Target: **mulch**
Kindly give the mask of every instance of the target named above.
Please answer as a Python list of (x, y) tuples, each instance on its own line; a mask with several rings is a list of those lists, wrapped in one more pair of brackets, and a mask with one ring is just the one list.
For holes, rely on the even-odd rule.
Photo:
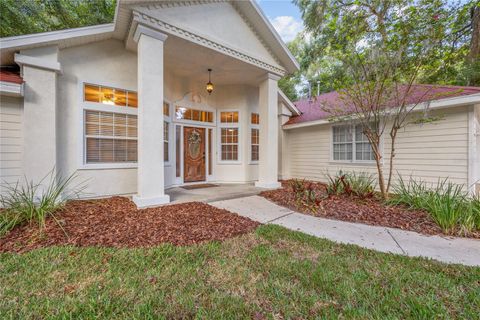
[(39, 232), (38, 225), (25, 225), (17, 227), (0, 239), (0, 252), (24, 252), (43, 247), (63, 245), (71, 245), (81, 247), (93, 246), (112, 247), (151, 247), (163, 243), (170, 243), (176, 245), (189, 245), (212, 240), (222, 240), (253, 231), (259, 223), (222, 209), (216, 208), (204, 203), (194, 202), (138, 210), (133, 202), (124, 197), (113, 197), (108, 199), (70, 201), (56, 216), (60, 221), (64, 230), (51, 218), (47, 219), (45, 232)]
[[(321, 183), (313, 183), (313, 186), (320, 199), (319, 207), (314, 210), (296, 201), (294, 193), (290, 186), (288, 181), (282, 181), (282, 189), (263, 191), (260, 195), (282, 206), (288, 207), (292, 210), (315, 216), (345, 221), (368, 224), (369, 225), (390, 227), (395, 228), (412, 231), (428, 235), (440, 235), (444, 234), (441, 229), (433, 220), (427, 212), (416, 210), (411, 210), (402, 206), (388, 206), (383, 203), (376, 197), (372, 197), (363, 199), (355, 196), (342, 195), (328, 196), (326, 191), (325, 184)], [(469, 237), (480, 238), (480, 234), (470, 234)], [(465, 236), (460, 233), (455, 236)]]

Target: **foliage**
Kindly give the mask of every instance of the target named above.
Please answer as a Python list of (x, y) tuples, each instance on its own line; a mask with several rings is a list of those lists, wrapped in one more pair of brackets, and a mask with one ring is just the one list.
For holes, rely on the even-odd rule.
[(414, 209), (424, 210), (430, 213), (433, 219), (442, 229), (445, 233), (453, 233), (459, 231), (467, 234), (476, 231), (480, 231), (480, 199), (470, 197), (464, 186), (455, 184), (446, 180), (439, 180), (436, 185), (431, 185), (421, 180), (415, 180), (411, 178), (407, 183), (403, 178), (399, 177), (398, 183), (393, 187), (394, 197), (388, 202), (391, 204), (402, 204)]
[[(422, 62), (419, 67), (418, 82), (430, 84), (480, 85), (480, 69), (479, 44), (474, 39), (480, 35), (479, 24), (474, 22), (480, 18), (480, 6), (477, 0), (458, 1), (436, 0), (352, 1), (322, 0), (318, 1), (302, 0), (294, 0), (301, 12), (307, 30), (295, 40), (303, 44), (297, 46), (304, 48), (301, 55), (295, 55), (301, 62), (302, 73), (307, 77), (303, 82), (309, 83), (314, 86), (319, 82), (321, 92), (331, 91), (331, 87), (337, 88), (351, 80), (351, 75), (345, 67), (344, 54), (349, 54), (356, 50), (368, 49), (377, 45), (379, 41), (389, 40), (385, 43), (388, 50), (396, 50), (405, 44), (405, 38), (410, 43), (404, 47), (410, 50), (421, 50), (431, 33), (425, 32), (428, 27), (434, 31), (437, 42), (434, 48)], [(414, 62), (414, 55), (410, 60)]]
[(296, 202), (297, 202), (297, 206), (304, 206), (308, 208), (313, 212), (316, 212), (320, 204), (321, 199), (317, 193), (315, 189), (315, 184), (312, 182), (306, 182), (304, 178), (303, 180), (297, 179), (293, 179), (289, 181), (289, 183), (291, 188), (294, 194)]
[(219, 319), (281, 318), (292, 319), (323, 317), (329, 319), (348, 318), (373, 319), (408, 319), (412, 318), (477, 319), (480, 306), (480, 298), (478, 294), (478, 283), (480, 268), (443, 264), (431, 260), (377, 252), (350, 245), (338, 244), (267, 223), (259, 227), (254, 233), (220, 242), (209, 242), (191, 246), (175, 246), (167, 244), (150, 248), (120, 249), (93, 247), (88, 248), (52, 247), (21, 254), (0, 253), (0, 290), (2, 294), (0, 314), (3, 319), (164, 319), (194, 318)]
[(17, 183), (13, 185), (5, 183), (2, 186), (6, 193), (0, 195), (0, 205), (3, 209), (0, 212), (0, 236), (4, 235), (15, 227), (24, 223), (36, 223), (41, 231), (45, 228), (45, 222), (48, 217), (51, 217), (61, 226), (55, 216), (55, 212), (63, 207), (66, 201), (79, 195), (86, 186), (78, 185), (71, 189), (76, 176), (72, 175), (66, 178), (54, 174), (54, 170), (37, 183), (25, 179), (24, 183)]
[(373, 196), (374, 192), (375, 184), (375, 178), (372, 174), (365, 172), (343, 172), (341, 170), (334, 175), (326, 174), (328, 180), (327, 187), (327, 193), (330, 195), (338, 195), (340, 194), (353, 195), (357, 196), (361, 198), (365, 198)]
[(72, 28), (108, 23), (113, 22), (116, 0), (24, 0), (20, 1), (16, 0), (0, 0), (0, 7), (1, 16), (0, 23), (0, 37), (4, 37)]

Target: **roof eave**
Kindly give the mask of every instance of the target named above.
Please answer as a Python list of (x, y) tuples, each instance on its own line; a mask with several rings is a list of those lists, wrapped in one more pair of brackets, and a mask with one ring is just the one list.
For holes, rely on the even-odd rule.
[[(415, 112), (425, 110), (425, 108), (432, 109), (443, 109), (453, 107), (459, 107), (467, 105), (471, 105), (480, 103), (480, 93), (474, 94), (454, 97), (446, 98), (429, 102), (424, 102), (419, 104), (415, 106)], [(286, 124), (281, 127), (286, 130), (312, 126), (330, 124), (336, 122), (341, 122), (341, 120), (337, 121), (334, 121), (326, 119), (318, 119), (314, 120), (296, 123)]]

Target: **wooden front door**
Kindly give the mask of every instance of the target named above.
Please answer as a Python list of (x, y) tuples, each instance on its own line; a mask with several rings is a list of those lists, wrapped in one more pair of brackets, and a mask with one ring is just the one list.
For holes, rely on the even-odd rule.
[(205, 128), (184, 127), (184, 182), (206, 181), (206, 168), (205, 145)]

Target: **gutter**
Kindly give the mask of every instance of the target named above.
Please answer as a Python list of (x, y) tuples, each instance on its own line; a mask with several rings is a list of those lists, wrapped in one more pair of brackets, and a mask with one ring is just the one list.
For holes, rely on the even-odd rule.
[(0, 81), (0, 95), (6, 96), (19, 97), (23, 97), (24, 95), (24, 84), (12, 83), (13, 82)]

